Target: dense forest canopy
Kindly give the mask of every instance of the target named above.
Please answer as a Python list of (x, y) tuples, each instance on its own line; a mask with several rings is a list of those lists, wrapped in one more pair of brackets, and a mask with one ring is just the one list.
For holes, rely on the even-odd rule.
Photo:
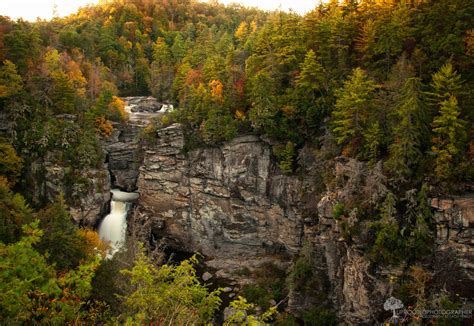
[[(151, 134), (158, 128), (178, 121), (186, 129), (187, 149), (216, 145), (241, 133), (256, 133), (269, 140), (282, 174), (298, 174), (298, 150), (309, 143), (316, 148), (322, 160), (342, 155), (358, 159), (380, 169), (389, 182), (391, 191), (381, 206), (370, 209), (381, 217), (370, 226), (377, 234), (371, 248), (375, 263), (394, 262), (405, 256), (420, 257), (430, 242), (425, 219), (417, 218), (398, 224), (396, 218), (397, 196), (408, 189), (417, 188), (416, 216), (426, 216), (427, 183), (431, 186), (430, 191), (440, 193), (465, 191), (473, 180), (474, 130), (474, 2), (470, 0), (331, 0), (303, 16), (290, 12), (268, 12), (236, 5), (224, 6), (216, 2), (204, 3), (191, 0), (114, 0), (83, 8), (69, 17), (31, 23), (0, 16), (0, 161), (1, 225), (2, 286), (13, 286), (16, 303), (7, 301), (2, 293), (1, 314), (3, 320), (20, 322), (34, 318), (39, 321), (61, 322), (83, 317), (85, 322), (107, 317), (98, 301), (90, 301), (91, 279), (99, 263), (94, 251), (98, 242), (93, 231), (80, 229), (69, 220), (65, 206), (81, 196), (82, 169), (99, 167), (105, 159), (99, 142), (110, 135), (114, 126), (128, 119), (120, 96), (151, 95), (178, 108), (146, 129)], [(201, 287), (187, 264), (158, 271), (149, 267), (147, 259), (139, 254), (134, 268), (126, 272), (134, 282), (173, 275), (173, 281), (188, 274), (189, 290), (193, 295), (188, 311), (180, 311), (177, 316), (209, 321), (219, 303), (218, 294)], [(35, 163), (46, 160), (63, 165), (72, 191), (48, 206), (46, 200), (33, 199), (28, 186), (43, 174)], [(140, 291), (152, 291), (158, 297), (163, 289), (151, 289), (138, 287), (125, 301), (130, 310), (128, 317), (146, 323), (146, 305), (140, 298)], [(393, 238), (402, 227), (412, 232), (402, 245)], [(25, 270), (12, 273), (3, 267), (14, 263)], [(244, 299), (234, 303), (236, 310), (247, 307)], [(392, 248), (390, 255), (384, 255), (384, 248)], [(272, 313), (257, 318), (271, 318)]]
[[(104, 135), (111, 131), (106, 120), (121, 119), (119, 113), (107, 107), (115, 95), (151, 94), (159, 99), (177, 104), (180, 110), (171, 118), (186, 125), (197, 137), (193, 142), (213, 144), (232, 138), (236, 133), (252, 131), (264, 134), (278, 142), (274, 153), (282, 158), (285, 146), (290, 153), (306, 142), (319, 143), (322, 137), (336, 144), (347, 155), (370, 161), (387, 160), (386, 171), (395, 178), (404, 180), (434, 171), (433, 180), (462, 179), (473, 173), (466, 171), (472, 150), (469, 140), (472, 136), (473, 30), (471, 1), (333, 1), (320, 5), (303, 17), (291, 12), (263, 12), (255, 9), (187, 1), (112, 1), (84, 8), (70, 17), (32, 23), (1, 18), (2, 104), (13, 118), (10, 135), (21, 151), (37, 154), (57, 141), (52, 135), (79, 132), (87, 139), (71, 156), (81, 156), (80, 150), (92, 151), (94, 134), (78, 126), (92, 120)], [(79, 122), (62, 121), (60, 126), (50, 123), (57, 114), (75, 114)], [(296, 165), (286, 163), (287, 169), (293, 170)], [(34, 125), (35, 133), (30, 132), (29, 125)]]

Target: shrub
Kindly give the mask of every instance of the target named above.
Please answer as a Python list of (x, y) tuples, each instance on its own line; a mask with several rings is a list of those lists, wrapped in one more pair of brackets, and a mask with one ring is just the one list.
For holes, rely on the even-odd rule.
[(305, 325), (318, 326), (327, 326), (336, 325), (336, 316), (334, 312), (330, 310), (323, 308), (313, 308), (303, 314), (303, 320)]
[(341, 202), (337, 202), (339, 203), (336, 203), (333, 209), (333, 215), (334, 219), (338, 219), (342, 216), (346, 214), (346, 210), (345, 205)]
[(107, 137), (111, 135), (113, 130), (113, 126), (111, 124), (105, 117), (101, 116), (95, 119), (95, 121), (96, 129), (99, 134), (103, 136)]
[(243, 286), (242, 291), (244, 296), (247, 300), (248, 302), (253, 303), (264, 309), (266, 309), (270, 307), (269, 302), (272, 298), (273, 300), (271, 293), (268, 292), (268, 290), (256, 284), (247, 284)]
[(143, 251), (138, 252), (137, 259), (131, 269), (121, 271), (130, 278), (130, 282), (136, 289), (124, 299), (125, 305), (129, 311), (127, 323), (147, 324), (158, 321), (163, 324), (172, 325), (205, 324), (210, 322), (221, 302), (219, 296), (220, 290), (210, 291), (200, 283), (194, 268), (197, 261), (195, 256), (182, 262), (176, 266), (166, 264), (157, 269)]
[(294, 169), (296, 152), (295, 145), (293, 142), (289, 141), (284, 146), (280, 145), (278, 146), (274, 146), (273, 149), (274, 154), (277, 158), (279, 167), (284, 174), (289, 174), (293, 173)]
[(112, 96), (112, 99), (108, 106), (109, 111), (107, 116), (110, 120), (119, 122), (128, 120), (129, 117), (127, 112), (125, 110), (125, 102), (120, 98), (116, 96)]

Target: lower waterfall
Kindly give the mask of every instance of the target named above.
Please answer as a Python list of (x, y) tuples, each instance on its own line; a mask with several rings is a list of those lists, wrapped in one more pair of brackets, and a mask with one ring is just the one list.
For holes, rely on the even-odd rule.
[(124, 245), (127, 226), (127, 219), (126, 221), (127, 214), (130, 204), (129, 202), (136, 200), (139, 196), (138, 193), (129, 193), (114, 189), (112, 190), (111, 211), (103, 220), (100, 224), (98, 230), (100, 239), (110, 244), (110, 248), (107, 257), (110, 258)]

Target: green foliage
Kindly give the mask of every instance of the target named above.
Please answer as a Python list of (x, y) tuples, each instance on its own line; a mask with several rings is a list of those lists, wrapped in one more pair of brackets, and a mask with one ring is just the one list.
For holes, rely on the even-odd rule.
[(78, 232), (78, 228), (73, 222), (62, 196), (59, 196), (54, 203), (37, 213), (36, 216), (40, 221), (40, 226), (45, 234), (36, 245), (39, 251), (46, 255), (49, 264), (54, 264), (59, 271), (69, 270), (77, 267), (81, 261), (87, 257), (87, 245)]
[(0, 242), (7, 244), (20, 240), (22, 225), (31, 222), (32, 218), (32, 212), (25, 200), (20, 194), (15, 194), (10, 190), (6, 179), (0, 176)]
[(312, 308), (312, 309), (304, 313), (302, 318), (305, 325), (318, 326), (326, 326), (337, 325), (336, 316), (334, 312), (330, 310), (323, 308)]
[(380, 210), (380, 220), (373, 222), (370, 226), (375, 232), (375, 239), (370, 250), (370, 256), (373, 262), (384, 264), (396, 264), (401, 262), (419, 259), (424, 257), (432, 252), (433, 238), (433, 233), (431, 229), (431, 218), (432, 214), (429, 204), (427, 184), (424, 184), (419, 191), (413, 190), (408, 191), (405, 200), (402, 223), (397, 220), (399, 213), (398, 205), (396, 197), (389, 191)]
[(134, 264), (136, 260), (136, 255), (139, 250), (137, 243), (127, 238), (125, 243), (121, 250), (116, 253), (110, 258), (103, 260), (98, 268), (92, 281), (92, 289), (91, 298), (96, 301), (102, 302), (110, 307), (110, 312), (112, 316), (119, 316), (127, 309), (124, 300), (125, 297), (134, 291), (135, 287), (130, 282), (129, 276), (120, 272), (122, 270), (128, 268)]
[(314, 266), (314, 259), (312, 249), (309, 243), (305, 243), (298, 257), (293, 263), (289, 271), (287, 279), (288, 285), (290, 289), (303, 292), (310, 292), (316, 289), (319, 281)]
[(21, 91), (23, 86), (22, 84), (22, 80), (21, 76), (17, 73), (16, 65), (9, 60), (5, 60), (0, 68), (0, 99), (3, 98), (9, 97), (16, 94)]
[(208, 113), (207, 119), (202, 123), (200, 131), (201, 131), (202, 138), (205, 142), (209, 144), (213, 144), (217, 143), (221, 141), (230, 140), (236, 136), (237, 132), (237, 122), (232, 117), (229, 113), (223, 112), (217, 109), (211, 110)]
[(432, 252), (433, 242), (433, 233), (430, 228), (432, 214), (429, 203), (428, 190), (428, 186), (424, 183), (417, 195), (416, 220), (407, 243), (407, 245), (410, 256), (416, 259), (426, 256)]
[(375, 240), (371, 250), (371, 256), (374, 261), (389, 264), (394, 264), (399, 262), (402, 257), (403, 250), (402, 245), (402, 239), (400, 233), (399, 226), (396, 217), (397, 212), (396, 205), (396, 198), (390, 191), (387, 195), (381, 208), (381, 217), (379, 221), (372, 223), (371, 228), (375, 229)]
[(249, 303), (252, 303), (265, 310), (269, 309), (271, 300), (278, 302), (284, 299), (287, 293), (286, 284), (286, 271), (271, 263), (267, 263), (262, 265), (259, 269), (254, 270), (253, 272), (247, 271), (240, 271), (239, 275), (247, 274), (245, 275), (252, 278), (256, 282), (249, 284), (247, 284), (242, 287), (242, 294)]
[(292, 267), (291, 271), (289, 275), (290, 284), (293, 288), (297, 290), (303, 288), (308, 280), (312, 274), (312, 267), (308, 261), (304, 257), (296, 260)]
[(256, 305), (265, 309), (268, 308), (269, 302), (272, 298), (271, 296), (266, 289), (258, 285), (254, 284), (247, 284), (243, 286), (242, 291), (243, 295), (248, 302), (256, 304)]
[(175, 36), (171, 50), (172, 55), (176, 62), (177, 62), (181, 61), (184, 57), (186, 53), (186, 47), (185, 42), (181, 33), (179, 33)]
[(332, 116), (332, 130), (336, 138), (338, 144), (344, 144), (349, 141), (354, 142), (361, 139), (364, 131), (368, 127), (367, 123), (372, 113), (374, 93), (377, 88), (376, 84), (367, 74), (364, 70), (357, 68), (344, 84), (344, 87), (338, 90), (336, 94), (337, 98), (336, 104)]
[(174, 77), (174, 68), (172, 64), (172, 54), (164, 39), (160, 37), (156, 41), (152, 46), (153, 54), (152, 53), (153, 60), (150, 69), (150, 75), (148, 81), (147, 79), (148, 86), (154, 96), (159, 100), (168, 100), (171, 95), (171, 89)]
[(318, 61), (315, 53), (313, 50), (309, 50), (306, 54), (305, 58), (303, 62), (300, 67), (301, 72), (297, 80), (297, 86), (306, 90), (311, 90), (317, 92), (321, 92), (325, 87), (324, 73), (324, 69)]
[(275, 105), (276, 107), (274, 91), (275, 93), (274, 86), (275, 82), (269, 74), (263, 71), (253, 76), (251, 82), (252, 87), (251, 90), (251, 95), (253, 99), (252, 107), (249, 113), (249, 117), (253, 127), (258, 130), (262, 130), (268, 134), (273, 134), (276, 128), (275, 124), (276, 110)]
[(39, 323), (44, 324), (64, 324), (70, 322), (89, 322), (87, 310), (83, 310), (91, 289), (90, 282), (98, 265), (97, 259), (80, 266), (78, 270), (73, 270), (59, 276), (51, 265), (47, 264), (45, 257), (33, 249), (39, 242), (43, 233), (38, 227), (38, 221), (32, 224), (23, 226), (25, 236), (18, 242), (8, 245), (0, 244), (0, 312), (0, 322), (8, 324)]
[(190, 260), (186, 260), (175, 266), (166, 264), (158, 268), (153, 265), (142, 249), (138, 254), (136, 261), (131, 269), (121, 271), (129, 276), (131, 284), (136, 289), (124, 299), (128, 312), (127, 323), (144, 323), (159, 322), (170, 324), (186, 325), (195, 323), (206, 324), (212, 319), (221, 302), (219, 296), (220, 290), (210, 291), (204, 286), (200, 284), (193, 266), (198, 261), (194, 255)]
[(278, 160), (278, 165), (281, 170), (284, 174), (292, 174), (294, 170), (295, 162), (296, 151), (294, 142), (288, 141), (285, 146), (273, 146), (273, 150)]
[(438, 180), (443, 181), (449, 180), (454, 173), (454, 167), (460, 163), (459, 160), (462, 155), (465, 146), (466, 134), (466, 122), (460, 117), (461, 111), (459, 107), (457, 95), (459, 95), (462, 85), (460, 76), (454, 69), (451, 63), (447, 63), (437, 72), (433, 74), (431, 86), (432, 92), (430, 94), (438, 111), (432, 122), (432, 150), (436, 156), (434, 172)]
[(263, 325), (267, 325), (267, 322), (273, 319), (277, 312), (276, 307), (272, 307), (260, 315), (255, 315), (250, 312), (255, 309), (255, 305), (248, 303), (246, 299), (240, 296), (236, 300), (232, 301), (229, 306), (231, 308), (231, 312), (226, 319), (223, 324), (225, 326), (255, 325), (258, 326)]
[[(48, 308), (45, 312), (41, 311), (41, 296), (45, 298), (59, 296), (61, 292), (59, 287), (54, 277), (54, 271), (46, 262), (43, 256), (33, 249), (33, 245), (37, 243), (43, 233), (37, 228), (39, 223), (37, 223), (23, 229), (28, 235), (18, 242), (7, 246), (0, 244), (1, 262), (2, 267), (0, 276), (1, 280), (1, 314), (3, 321), (18, 322), (24, 322), (33, 320), (38, 317), (42, 319), (44, 312), (50, 319)], [(39, 306), (36, 305), (39, 300)]]
[(7, 51), (6, 58), (15, 64), (21, 74), (26, 73), (28, 68), (32, 67), (33, 62), (32, 61), (37, 59), (40, 51), (40, 42), (41, 42), (37, 28), (32, 24), (24, 21), (20, 21), (14, 25), (12, 30), (3, 37), (3, 42)]
[(423, 131), (426, 129), (425, 120), (423, 116), (423, 107), (420, 96), (420, 81), (415, 78), (409, 78), (404, 85), (396, 111), (396, 121), (393, 130), (393, 142), (389, 148), (390, 156), (385, 165), (391, 174), (398, 179), (405, 179), (409, 177), (420, 160), (421, 154)]
[(369, 165), (373, 167), (379, 157), (380, 153), (380, 149), (384, 138), (380, 125), (378, 121), (372, 123), (363, 134), (364, 142), (364, 156), (368, 161)]
[(457, 96), (462, 86), (461, 76), (455, 71), (453, 65), (449, 62), (442, 66), (437, 72), (432, 75), (432, 81), (430, 85), (433, 91), (429, 93), (434, 99), (438, 103), (448, 100), (452, 96)]
[(333, 210), (333, 215), (334, 219), (340, 219), (344, 214), (345, 216), (347, 212), (344, 203), (340, 202), (339, 202), (335, 204)]
[(432, 124), (433, 140), (432, 151), (436, 154), (435, 165), (435, 174), (440, 180), (444, 180), (448, 179), (453, 171), (452, 171), (459, 159), (462, 150), (463, 142), (466, 138), (465, 125), (465, 121), (461, 119), (457, 100), (454, 96), (450, 96), (449, 99), (440, 103), (440, 110), (438, 116), (435, 117)]

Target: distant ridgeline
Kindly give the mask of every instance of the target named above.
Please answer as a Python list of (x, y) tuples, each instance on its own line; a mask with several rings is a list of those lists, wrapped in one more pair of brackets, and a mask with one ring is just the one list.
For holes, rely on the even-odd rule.
[[(151, 144), (159, 129), (179, 122), (185, 137), (184, 154), (201, 147), (217, 147), (241, 134), (257, 135), (272, 147), (271, 157), (282, 176), (303, 175), (303, 149), (310, 148), (322, 168), (314, 173), (327, 188), (335, 188), (348, 181), (331, 177), (327, 163), (342, 156), (353, 162), (362, 162), (377, 183), (386, 185), (387, 195), (366, 207), (358, 200), (336, 203), (333, 218), (348, 217), (353, 208), (370, 223), (370, 255), (372, 264), (396, 264), (409, 256), (412, 264), (430, 253), (434, 228), (430, 223), (429, 197), (473, 191), (474, 167), (474, 5), (472, 0), (330, 0), (303, 16), (290, 12), (267, 12), (237, 5), (225, 6), (213, 1), (203, 3), (192, 0), (115, 0), (83, 8), (69, 17), (31, 23), (0, 16), (0, 247), (2, 267), (19, 264), (15, 254), (23, 258), (24, 275), (3, 274), (2, 284), (16, 284), (16, 278), (23, 280), (15, 299), (3, 300), (8, 287), (0, 289), (0, 323), (21, 322), (32, 319), (54, 323), (80, 319), (86, 308), (90, 319), (96, 306), (78, 302), (89, 297), (91, 279), (98, 265), (96, 250), (105, 253), (95, 232), (78, 228), (71, 220), (65, 206), (96, 207), (83, 200), (92, 186), (98, 194), (107, 180), (103, 146), (129, 118), (123, 96), (152, 96), (172, 110), (159, 116), (142, 132), (143, 141)], [(208, 323), (215, 309), (215, 298), (197, 286), (191, 277), (194, 294), (213, 302), (207, 311), (204, 304), (179, 316), (197, 316)], [(127, 273), (138, 285), (145, 270), (150, 271), (146, 257), (138, 255), (141, 269)], [(129, 301), (140, 320), (139, 293)], [(96, 202), (106, 202), (109, 195), (106, 190), (104, 197), (95, 196)], [(188, 265), (177, 271), (168, 270), (169, 274), (191, 271)], [(58, 320), (53, 311), (69, 311)], [(234, 306), (244, 310), (246, 302), (238, 301)], [(33, 310), (37, 302), (44, 303), (40, 310)], [(83, 318), (84, 323), (100, 322), (96, 320)], [(53, 178), (62, 180), (60, 185), (54, 184)], [(28, 224), (39, 218), (39, 224)]]

